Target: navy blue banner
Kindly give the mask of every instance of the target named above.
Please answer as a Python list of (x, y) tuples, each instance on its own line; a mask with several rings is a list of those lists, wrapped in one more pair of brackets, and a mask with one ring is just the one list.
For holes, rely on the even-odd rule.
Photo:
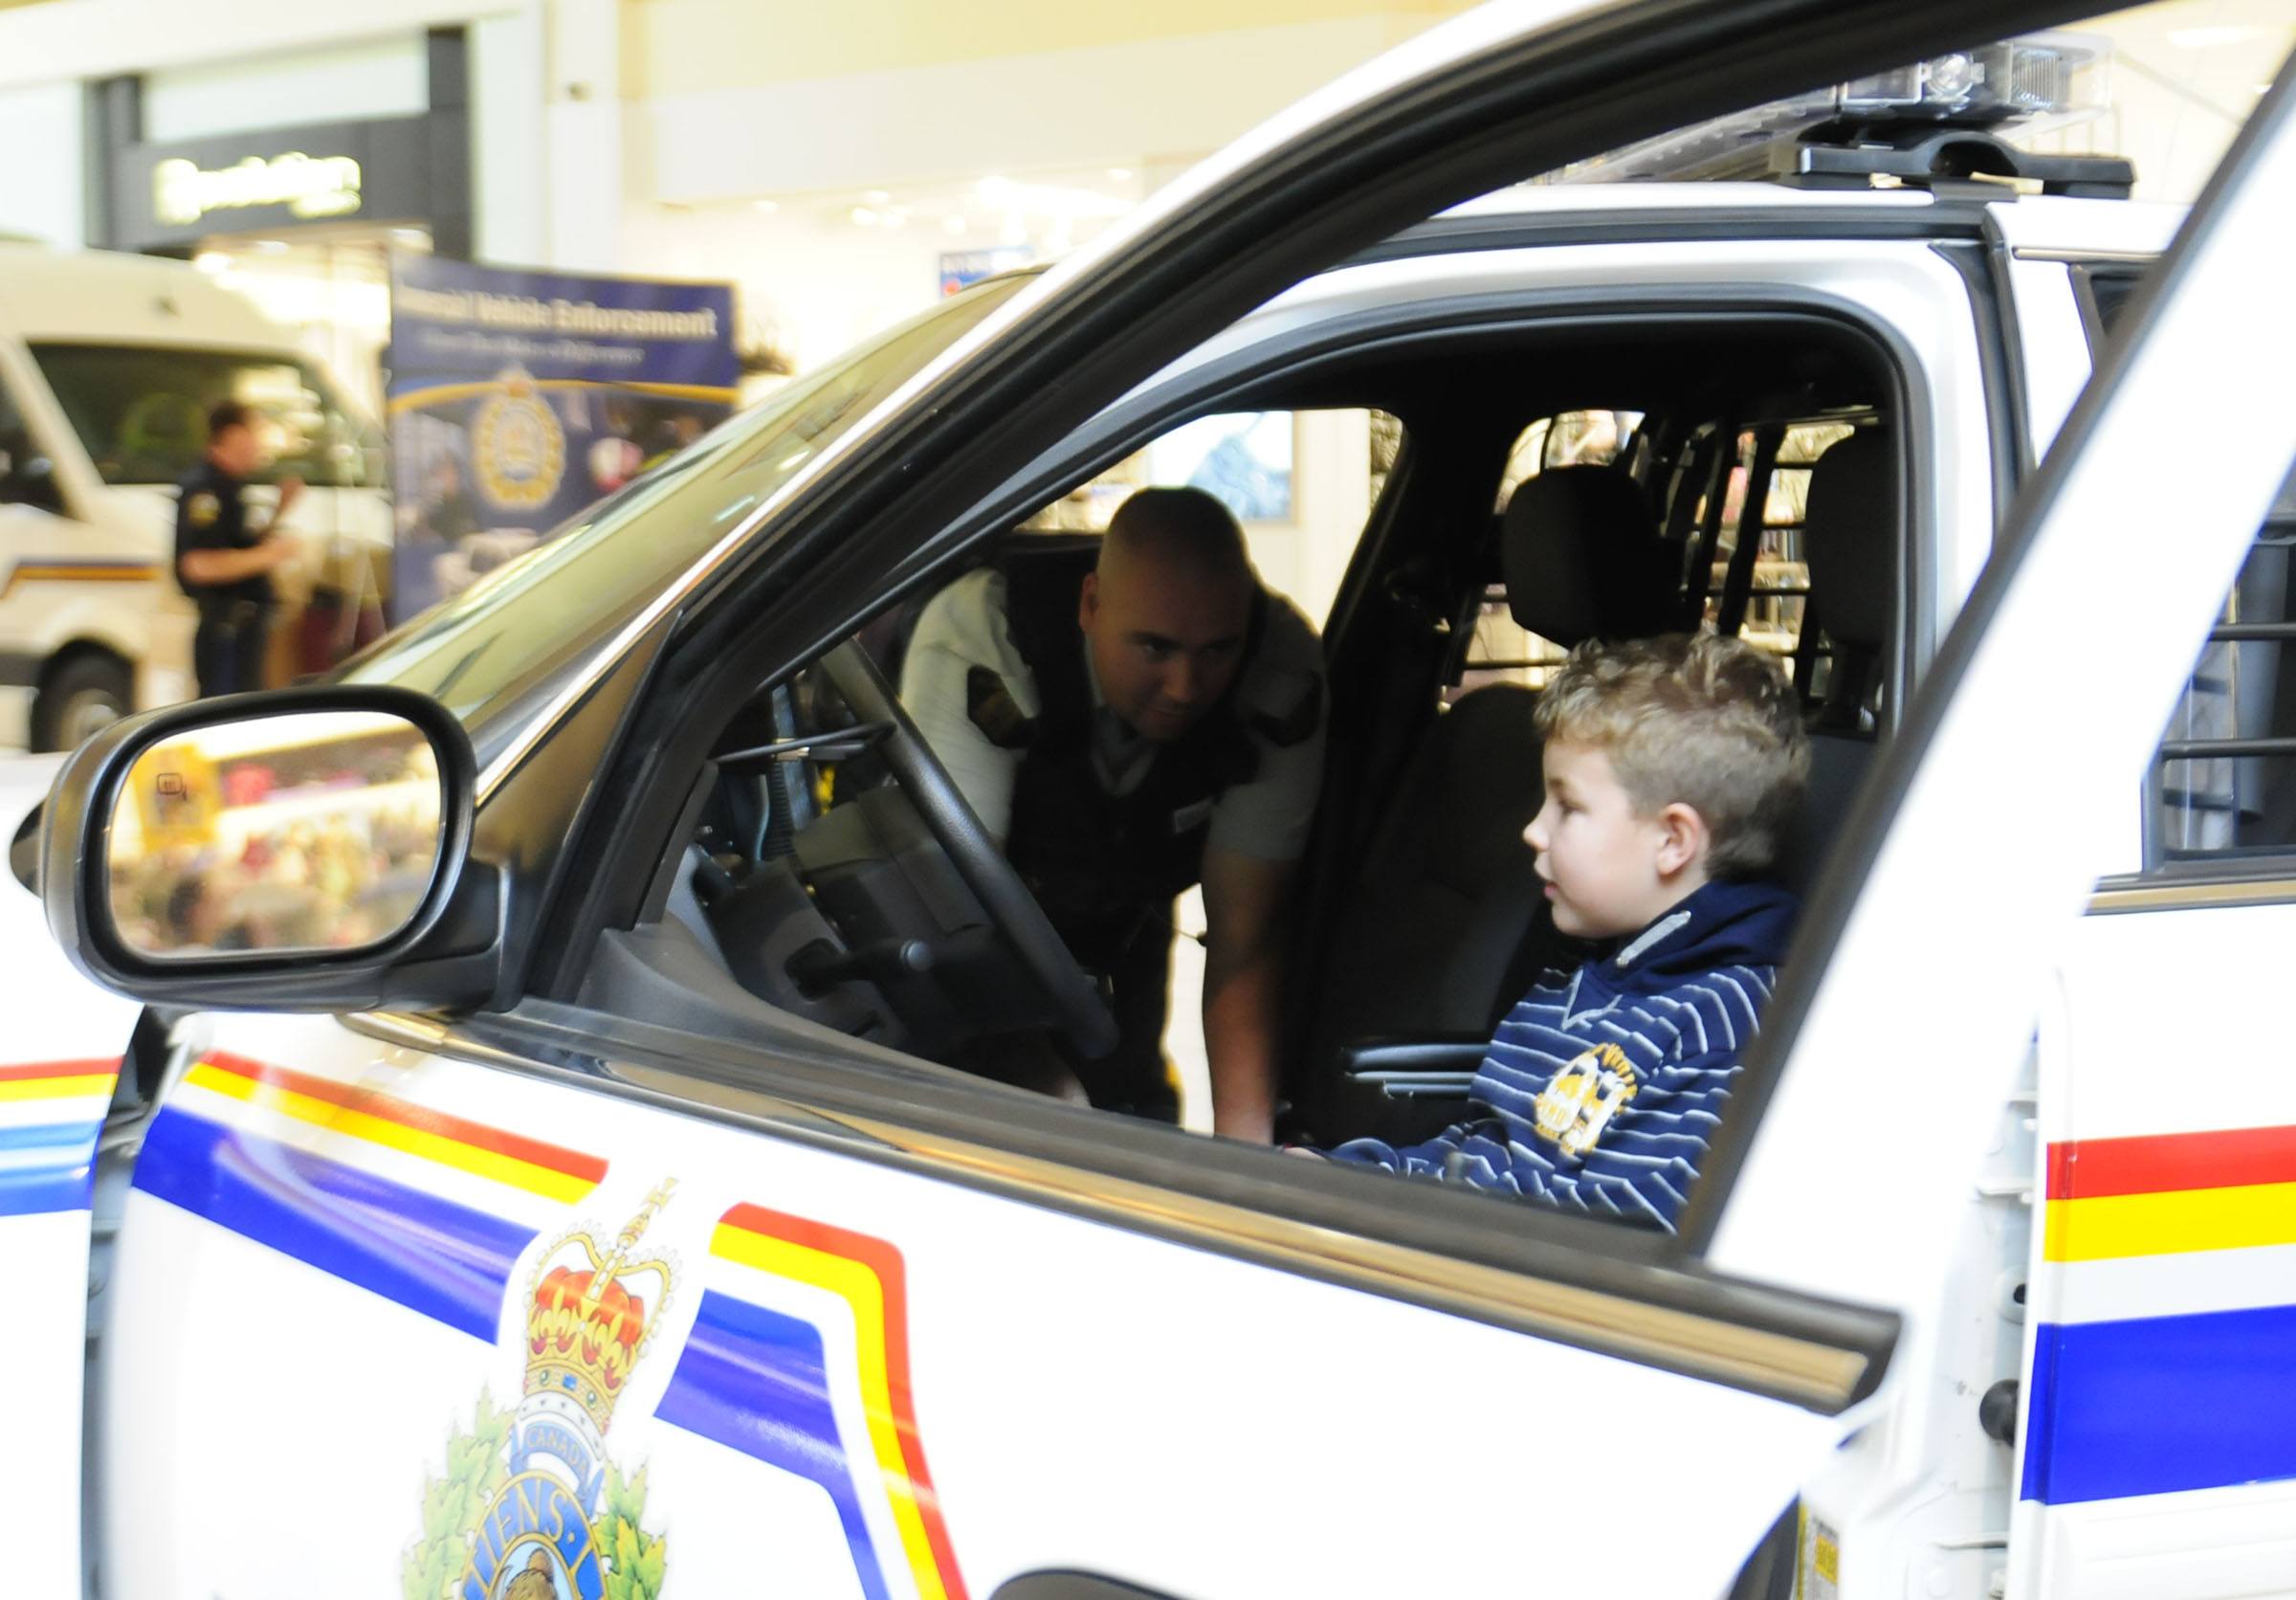
[(544, 535), (724, 419), (739, 397), (732, 286), (516, 271), (407, 253), (393, 256), (387, 388), (399, 532), (392, 614), (402, 621), (534, 546)]

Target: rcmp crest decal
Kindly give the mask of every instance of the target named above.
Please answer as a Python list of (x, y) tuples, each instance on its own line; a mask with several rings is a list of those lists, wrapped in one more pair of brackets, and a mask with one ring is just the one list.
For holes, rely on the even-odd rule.
[(604, 1253), (588, 1230), (563, 1234), (538, 1259), (525, 1305), (523, 1386), (516, 1408), (501, 1409), (482, 1390), (471, 1429), (449, 1437), (444, 1474), (425, 1482), (421, 1537), (404, 1557), (404, 1600), (653, 1600), (662, 1591), (668, 1541), (645, 1528), (646, 1471), (626, 1476), (605, 1448), (614, 1410), (670, 1300), (676, 1274), (673, 1259), (641, 1251), (641, 1236), (675, 1188), (673, 1180), (657, 1188)]

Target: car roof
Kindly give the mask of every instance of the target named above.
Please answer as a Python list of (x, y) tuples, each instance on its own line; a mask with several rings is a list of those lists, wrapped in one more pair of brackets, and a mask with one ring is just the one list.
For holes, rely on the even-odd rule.
[[(1559, 213), (1719, 212), (1787, 217), (1818, 211), (1906, 214), (1959, 203), (1921, 188), (1821, 189), (1755, 181), (1528, 183), (1489, 193), (1439, 213), (1439, 219), (1536, 218)], [(2080, 248), (2155, 254), (2165, 250), (2188, 207), (2123, 198), (2006, 194), (1980, 202), (2014, 247)]]
[(1776, 211), (1782, 213), (1846, 207), (1881, 211), (1927, 210), (1938, 203), (1926, 189), (1904, 188), (1885, 189), (1812, 189), (1760, 182), (1631, 182), (1527, 183), (1489, 193), (1439, 213), (1442, 218), (1535, 216), (1558, 212), (1672, 211)]
[(2105, 201), (2042, 196), (1999, 207), (1996, 212), (2004, 239), (2013, 250), (2028, 253), (2061, 252), (2152, 257), (2166, 251), (2188, 212), (2187, 206), (2139, 200)]

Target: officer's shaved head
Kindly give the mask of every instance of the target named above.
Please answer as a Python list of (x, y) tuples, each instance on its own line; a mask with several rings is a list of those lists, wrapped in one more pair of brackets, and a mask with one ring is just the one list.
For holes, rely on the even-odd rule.
[(1085, 581), (1079, 611), (1099, 686), (1107, 704), (1140, 734), (1160, 741), (1179, 737), (1224, 695), (1243, 662), (1257, 587), (1240, 526), (1223, 503), (1200, 489), (1156, 487), (1137, 491), (1117, 509), (1098, 552), (1095, 569)]
[(1101, 545), (1096, 569), (1106, 579), (1113, 569), (1141, 559), (1180, 564), (1205, 575), (1250, 580), (1251, 570), (1242, 530), (1235, 518), (1220, 500), (1203, 490), (1187, 487), (1149, 487), (1132, 494), (1115, 511)]

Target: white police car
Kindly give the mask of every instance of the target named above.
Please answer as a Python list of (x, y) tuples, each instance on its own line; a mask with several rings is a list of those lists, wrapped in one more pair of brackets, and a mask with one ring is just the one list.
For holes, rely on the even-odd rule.
[[(1483, 189), (1744, 101), (2055, 18), (2047, 8), (1693, 1), (1574, 12), (1501, 5), (1462, 19), (1283, 116), (1062, 267), (979, 287), (733, 423), (513, 567), (391, 637), (328, 685), (149, 714), (75, 754), (17, 857), (38, 857), (51, 929), (81, 970), (146, 1006), (115, 1084), (105, 1046), (37, 1038), (0, 1069), (0, 1231), (19, 1283), (7, 1498), (49, 1540), (17, 1547), (22, 1593), (212, 1594), (1192, 1596), (1495, 1589), (1563, 1593), (2251, 1593), (2289, 1582), (2296, 1421), (2296, 1087), (2268, 1044), (2275, 943), (2296, 887), (2273, 839), (2285, 537), (2269, 515), (2295, 449), (2296, 310), (2282, 291), (2296, 131), (2283, 81), (2186, 227), (2121, 200), (1754, 188), (1548, 188), (1403, 226)], [(856, 633), (1150, 437), (1208, 412), (1375, 406), (1404, 436), (1327, 624), (1334, 748), (1294, 985), (1291, 1098), (1322, 1137), (1438, 1120), (1521, 944), (1518, 687), (1496, 682), (1540, 640), (1704, 617), (1788, 648), (1821, 719), (1820, 781), (1793, 868), (1812, 890), (1794, 958), (1678, 1238), (1309, 1163), (1025, 1096), (940, 1065), (1022, 1025), (1099, 1040), (1110, 1019), (920, 743)], [(1560, 469), (1546, 446), (1599, 411), (1628, 426), (1611, 467)], [(98, 1291), (83, 1473), (73, 1473), (89, 1234)], [(2109, 339), (2100, 290), (2172, 246)], [(2162, 458), (2208, 395), (2207, 471)]]

